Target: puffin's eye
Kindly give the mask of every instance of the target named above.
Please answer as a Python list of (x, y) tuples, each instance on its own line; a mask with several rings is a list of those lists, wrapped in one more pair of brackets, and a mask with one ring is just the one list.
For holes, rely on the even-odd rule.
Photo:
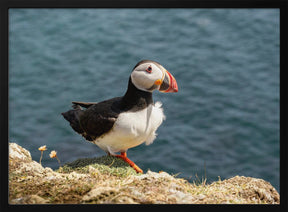
[(151, 73), (152, 71), (152, 67), (150, 65), (146, 70), (146, 72)]

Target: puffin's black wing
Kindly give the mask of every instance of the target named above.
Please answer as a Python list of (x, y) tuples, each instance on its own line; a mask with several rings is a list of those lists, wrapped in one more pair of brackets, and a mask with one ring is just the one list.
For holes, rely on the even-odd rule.
[(95, 104), (92, 105), (88, 107), (81, 116), (79, 120), (81, 126), (84, 132), (82, 135), (88, 140), (94, 140), (99, 137), (103, 135), (111, 130), (118, 116), (121, 111), (117, 109), (121, 98), (118, 97)]
[[(86, 139), (90, 141), (94, 140), (103, 135), (111, 130), (118, 116), (121, 111), (119, 107), (121, 99), (122, 98), (118, 97), (112, 99), (97, 103), (97, 104), (94, 103), (84, 110), (79, 109), (81, 108), (77, 108), (73, 111), (77, 111), (81, 110), (81, 114), (79, 115), (78, 116), (78, 125), (80, 125), (76, 127), (71, 125), (73, 129), (77, 132), (81, 134)], [(80, 132), (74, 129), (78, 129), (81, 128)], [(71, 123), (72, 122), (68, 120)]]

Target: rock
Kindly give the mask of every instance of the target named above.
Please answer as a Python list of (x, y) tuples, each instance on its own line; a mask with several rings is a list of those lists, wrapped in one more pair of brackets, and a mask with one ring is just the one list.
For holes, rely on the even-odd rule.
[(29, 196), (21, 197), (16, 199), (12, 199), (10, 202), (10, 204), (45, 204), (49, 203), (49, 201), (42, 198), (36, 195), (27, 195)]
[(16, 204), (80, 204), (159, 204), (261, 204), (280, 204), (280, 199), (279, 194), (276, 190), (270, 183), (263, 180), (249, 177), (237, 176), (223, 181), (219, 180), (210, 184), (203, 183), (199, 185), (189, 183), (187, 180), (175, 177), (165, 172), (157, 173), (149, 170), (144, 174), (138, 174), (128, 165), (124, 163), (121, 159), (109, 156), (105, 156), (98, 158), (79, 159), (71, 163), (67, 164), (55, 171), (48, 167), (45, 168), (37, 162), (32, 160), (30, 152), (15, 143), (9, 143), (9, 204)]
[(136, 200), (135, 202), (133, 196), (121, 191), (121, 189), (113, 187), (107, 186), (103, 187), (101, 186), (99, 187), (95, 187), (84, 196), (83, 197), (81, 203), (98, 204), (116, 204), (114, 203), (121, 204), (137, 204)]
[(15, 143), (9, 143), (9, 159), (12, 160), (20, 160), (24, 162), (32, 162), (32, 160), (30, 152), (20, 146)]
[(14, 173), (25, 173), (23, 172), (29, 173), (33, 173), (35, 175), (42, 175), (45, 169), (40, 164), (35, 161), (31, 161), (31, 162), (24, 163), (20, 163), (20, 166), (19, 166), (17, 171)]
[(241, 190), (240, 195), (245, 198), (254, 199), (265, 202), (269, 204), (280, 202), (279, 195), (275, 188), (268, 182), (264, 181), (265, 180), (254, 178), (241, 176), (237, 176), (233, 178), (226, 180), (227, 183), (231, 183), (232, 184), (237, 182), (238, 183), (242, 183), (239, 185), (243, 185), (243, 189)]
[(116, 196), (119, 192), (119, 189), (107, 186), (103, 187), (104, 186), (99, 186), (94, 188), (85, 195), (82, 199), (82, 203), (110, 203), (111, 199)]

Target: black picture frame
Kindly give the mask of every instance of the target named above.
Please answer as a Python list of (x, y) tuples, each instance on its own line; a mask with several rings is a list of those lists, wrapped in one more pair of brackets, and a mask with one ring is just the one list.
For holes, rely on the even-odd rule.
[[(0, 18), (1, 34), (0, 33), (1, 42), (0, 48), (1, 54), (0, 61), (1, 59), (0, 73), (1, 97), (0, 101), (1, 107), (1, 125), (0, 129), (1, 141), (1, 211), (29, 210), (36, 211), (47, 209), (59, 210), (80, 209), (91, 210), (130, 209), (134, 210), (152, 208), (157, 210), (168, 209), (174, 209), (178, 208), (192, 210), (213, 210), (217, 209), (226, 211), (237, 210), (241, 211), (246, 210), (253, 211), (258, 210), (269, 211), (273, 210), (282, 211), (287, 211), (288, 198), (287, 193), (288, 184), (287, 183), (288, 175), (287, 154), (287, 134), (288, 130), (287, 123), (287, 110), (288, 106), (286, 101), (288, 96), (287, 93), (287, 75), (284, 73), (288, 71), (287, 62), (287, 49), (288, 45), (287, 40), (288, 36), (287, 31), (288, 21), (287, 13), (288, 5), (288, 1), (284, 0), (239, 0), (231, 1), (227, 0), (223, 1), (213, 0), (198, 0), (194, 1), (180, 0), (175, 1), (171, 0), (158, 0), (154, 1), (150, 0), (140, 0), (136, 1), (128, 0), (103, 0), (99, 1), (87, 0), (40, 0), (5, 0), (1, 2)], [(280, 198), (280, 205), (187, 205), (151, 205), (147, 206), (143, 205), (138, 206), (134, 205), (47, 205), (8, 205), (8, 141), (8, 94), (9, 90), (8, 77), (9, 70), (8, 63), (8, 41), (9, 37), (8, 32), (8, 14), (9, 8), (279, 8), (280, 10), (280, 106)]]

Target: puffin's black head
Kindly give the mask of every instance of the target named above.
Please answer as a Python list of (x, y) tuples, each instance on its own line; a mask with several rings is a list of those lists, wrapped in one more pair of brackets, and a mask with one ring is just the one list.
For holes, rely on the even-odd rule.
[(139, 62), (138, 62), (134, 68), (131, 74), (131, 79), (133, 84), (139, 89), (145, 91), (152, 92), (157, 89), (161, 92), (178, 92), (178, 86), (176, 81), (172, 74), (167, 71), (163, 66), (158, 63), (154, 61), (148, 60), (143, 60)]

